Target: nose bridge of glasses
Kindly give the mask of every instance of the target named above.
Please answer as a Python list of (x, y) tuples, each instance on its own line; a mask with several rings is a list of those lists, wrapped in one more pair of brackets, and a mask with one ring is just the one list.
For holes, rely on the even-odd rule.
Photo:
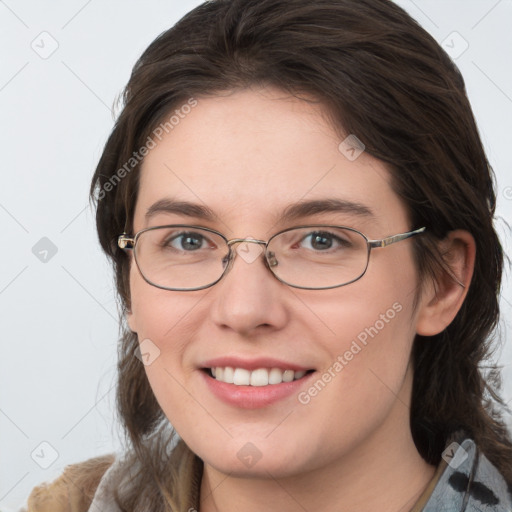
[(227, 241), (227, 244), (230, 248), (233, 244), (237, 243), (248, 242), (261, 244), (265, 246), (267, 245), (267, 241), (259, 240), (251, 238), (236, 238)]
[[(228, 248), (231, 248), (234, 244), (241, 243), (254, 243), (265, 246), (263, 252), (265, 255), (265, 259), (268, 263), (269, 267), (277, 266), (278, 263), (275, 256), (275, 253), (270, 251), (267, 252), (268, 242), (261, 240), (250, 238), (236, 238), (227, 241)], [(233, 259), (233, 253), (230, 252), (230, 261), (232, 265)]]

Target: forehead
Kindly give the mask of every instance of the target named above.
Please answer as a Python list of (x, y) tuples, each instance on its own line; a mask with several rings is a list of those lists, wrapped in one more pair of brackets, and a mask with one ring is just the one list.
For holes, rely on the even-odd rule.
[(155, 145), (144, 159), (141, 170), (140, 186), (135, 215), (135, 228), (145, 227), (147, 211), (156, 203), (169, 198), (201, 204), (213, 212), (233, 230), (250, 220), (252, 226), (263, 226), (276, 221), (284, 209), (293, 203), (331, 198), (366, 206), (374, 213), (373, 223), (385, 228), (389, 224), (404, 223), (405, 213), (403, 205), (390, 186), (390, 174), (384, 163), (363, 152), (354, 160), (354, 152), (348, 154), (341, 138), (327, 120), (322, 105), (308, 103), (275, 89), (250, 89), (216, 97), (198, 98), (196, 106), (179, 111), (160, 139), (154, 137)]

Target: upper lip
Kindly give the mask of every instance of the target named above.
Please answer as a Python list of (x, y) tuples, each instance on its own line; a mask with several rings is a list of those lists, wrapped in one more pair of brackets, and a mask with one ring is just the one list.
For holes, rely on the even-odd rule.
[(283, 370), (306, 371), (312, 368), (301, 365), (269, 357), (261, 357), (249, 359), (238, 357), (228, 357), (224, 356), (207, 360), (200, 365), (201, 368), (210, 368), (223, 367), (242, 368), (250, 371), (262, 368), (278, 368)]

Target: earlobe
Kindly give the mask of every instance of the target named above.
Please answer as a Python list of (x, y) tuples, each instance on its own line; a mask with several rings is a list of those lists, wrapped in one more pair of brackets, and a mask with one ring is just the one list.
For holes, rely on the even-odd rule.
[(416, 327), (417, 334), (425, 336), (433, 336), (443, 331), (453, 320), (459, 311), (468, 292), (474, 269), (476, 246), (474, 239), (469, 232), (462, 230), (450, 231), (439, 247), (440, 252), (449, 269), (444, 270), (436, 277), (435, 284), (431, 282), (425, 282), (424, 291), (420, 304)]

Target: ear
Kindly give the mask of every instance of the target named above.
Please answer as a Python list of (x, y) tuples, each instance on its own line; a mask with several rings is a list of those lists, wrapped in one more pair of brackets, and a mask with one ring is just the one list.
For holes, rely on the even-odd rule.
[(130, 330), (131, 331), (134, 333), (137, 333), (137, 330), (135, 318), (133, 313), (130, 309), (126, 314), (126, 320)]
[(462, 230), (450, 231), (441, 242), (439, 248), (444, 260), (451, 271), (443, 270), (435, 279), (435, 285), (429, 278), (425, 281), (417, 319), (416, 330), (417, 334), (425, 336), (433, 336), (443, 331), (453, 320), (461, 307), (468, 292), (474, 269), (476, 246), (473, 236), (469, 232)]

